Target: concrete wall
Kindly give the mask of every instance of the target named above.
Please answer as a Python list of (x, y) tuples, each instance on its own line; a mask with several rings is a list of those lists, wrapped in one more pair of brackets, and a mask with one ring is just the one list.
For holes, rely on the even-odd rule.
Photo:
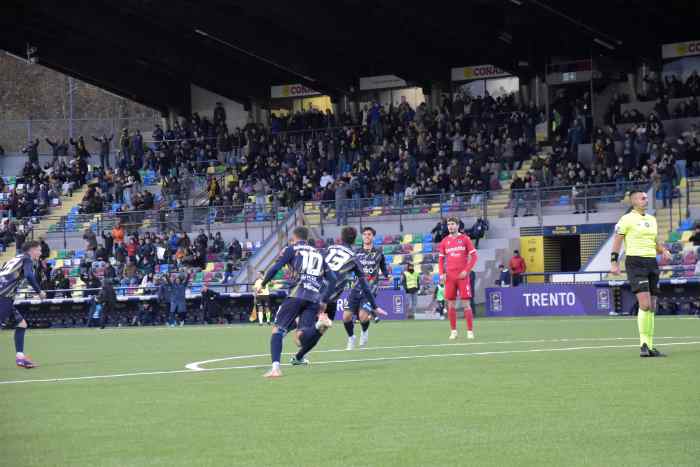
[(191, 101), (192, 113), (197, 112), (202, 117), (206, 116), (211, 121), (216, 102), (221, 102), (226, 110), (227, 124), (229, 131), (232, 132), (236, 127), (243, 128), (248, 122), (249, 113), (244, 110), (244, 105), (234, 101), (193, 84), (191, 84)]

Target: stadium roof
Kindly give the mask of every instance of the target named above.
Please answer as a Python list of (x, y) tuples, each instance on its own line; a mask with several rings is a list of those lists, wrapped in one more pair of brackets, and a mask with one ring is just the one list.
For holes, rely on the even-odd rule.
[(392, 73), (426, 88), (431, 81), (448, 82), (450, 67), (491, 63), (526, 77), (542, 71), (551, 56), (574, 60), (604, 53), (624, 60), (659, 59), (659, 44), (694, 39), (694, 24), (700, 16), (700, 1), (593, 0), (584, 2), (556, 2), (552, 0), (469, 0), (458, 2), (439, 0), (417, 3), (393, 0), (300, 0), (293, 2), (278, 0), (195, 0), (48, 1), (4, 0), (0, 12), (0, 48), (25, 57), (27, 44), (37, 47), (39, 63), (163, 111), (170, 107), (188, 114), (190, 82), (240, 102), (269, 99), (271, 85), (300, 83), (335, 97), (351, 92), (359, 77)]

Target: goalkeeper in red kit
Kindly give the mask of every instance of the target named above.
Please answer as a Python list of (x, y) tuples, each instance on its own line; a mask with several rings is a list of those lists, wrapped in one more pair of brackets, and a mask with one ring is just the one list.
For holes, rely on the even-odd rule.
[(447, 221), (449, 235), (441, 241), (438, 248), (439, 254), (439, 270), (441, 282), (445, 284), (445, 298), (448, 304), (448, 316), (451, 329), (450, 340), (456, 339), (458, 334), (456, 329), (457, 315), (456, 306), (457, 292), (464, 309), (464, 313), (467, 324), (467, 339), (474, 339), (473, 326), (473, 312), (470, 306), (470, 300), (472, 293), (469, 278), (469, 274), (477, 262), (477, 252), (469, 236), (459, 231), (459, 219), (451, 216)]

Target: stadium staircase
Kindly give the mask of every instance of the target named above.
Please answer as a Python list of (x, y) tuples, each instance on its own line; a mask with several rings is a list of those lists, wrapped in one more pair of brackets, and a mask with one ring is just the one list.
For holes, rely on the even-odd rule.
[(510, 187), (514, 173), (519, 177), (523, 178), (531, 168), (532, 164), (532, 159), (525, 161), (519, 169), (511, 172), (506, 171), (502, 171), (500, 177), (501, 191), (492, 192), (487, 204), (487, 212), (489, 217), (501, 217), (507, 214), (507, 210), (510, 205), (511, 192)]
[[(61, 197), (61, 205), (49, 210), (48, 216), (51, 217), (42, 219), (39, 223), (33, 226), (33, 229), (37, 232), (41, 232), (33, 237), (36, 239), (41, 235), (48, 231), (50, 226), (55, 222), (55, 218), (68, 215), (82, 200), (88, 188), (86, 184), (85, 186), (73, 192), (72, 197), (65, 196)], [(0, 263), (4, 263), (13, 257), (17, 254), (15, 244), (8, 246), (8, 247), (0, 256)], [(28, 239), (32, 238), (31, 234)]]

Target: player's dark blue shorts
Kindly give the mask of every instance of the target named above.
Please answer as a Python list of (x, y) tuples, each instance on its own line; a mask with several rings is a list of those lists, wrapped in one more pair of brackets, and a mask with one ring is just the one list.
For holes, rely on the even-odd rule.
[(311, 301), (290, 297), (284, 300), (279, 309), (275, 318), (275, 326), (288, 332), (296, 327), (294, 323), (297, 317), (300, 317), (299, 325), (299, 329), (315, 325), (319, 309), (319, 304)]
[(355, 315), (358, 314), (361, 309), (368, 313), (371, 313), (373, 309), (370, 303), (365, 299), (364, 294), (361, 290), (357, 289), (352, 289), (348, 297), (348, 310)]
[(14, 299), (4, 298), (0, 297), (0, 323), (4, 323), (10, 316), (14, 316), (15, 321), (18, 323), (24, 319), (22, 315), (17, 310), (14, 306)]

